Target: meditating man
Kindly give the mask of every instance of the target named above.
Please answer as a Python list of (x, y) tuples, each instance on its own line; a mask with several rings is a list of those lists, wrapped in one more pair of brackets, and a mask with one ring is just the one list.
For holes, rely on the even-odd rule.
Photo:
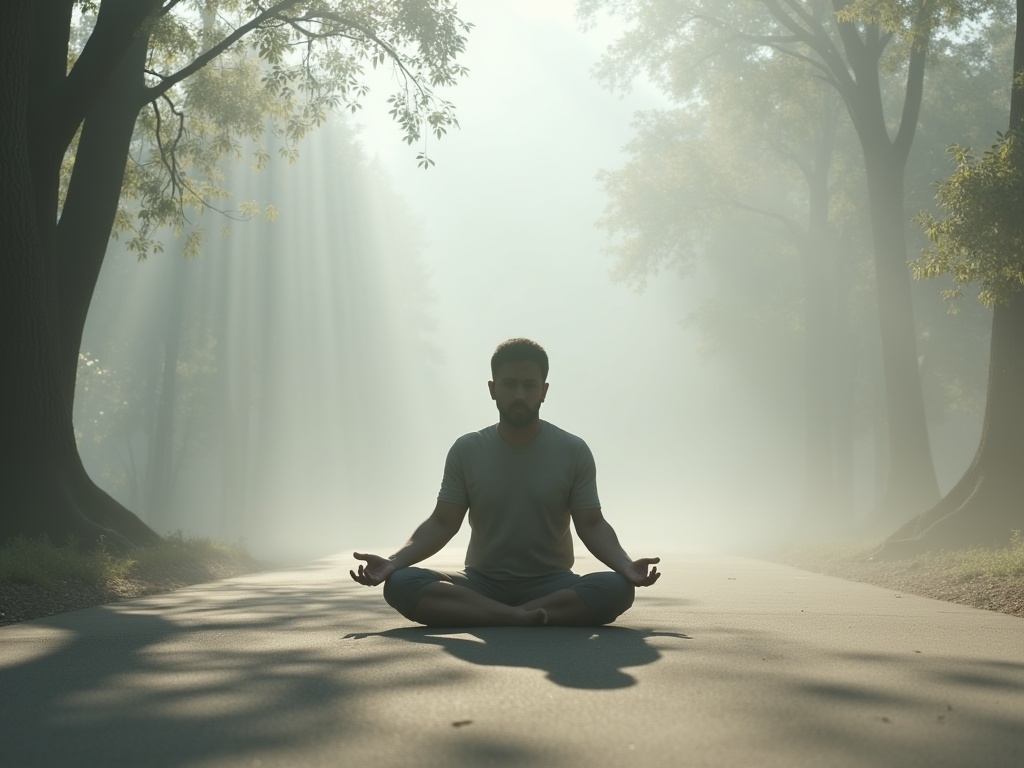
[[(612, 527), (603, 517), (597, 492), (595, 461), (585, 441), (539, 418), (539, 411), (547, 393), (548, 357), (542, 346), (526, 339), (511, 339), (499, 345), (492, 357), (489, 390), (499, 412), (499, 424), (460, 437), (449, 451), (436, 506), (429, 518), (416, 529), (409, 541), (390, 558), (355, 552), (354, 557), (365, 562), (349, 573), (358, 583), (372, 587), (383, 582), (385, 600), (409, 620), (431, 626), (564, 625), (590, 626), (610, 623), (632, 605), (635, 587), (651, 586), (659, 579), (658, 558), (631, 559), (620, 545)], [(447, 573), (412, 566), (440, 551), (459, 530), (468, 510), (472, 532), (463, 571)], [(612, 571), (578, 575), (571, 571), (574, 560), (570, 518), (583, 545)]]

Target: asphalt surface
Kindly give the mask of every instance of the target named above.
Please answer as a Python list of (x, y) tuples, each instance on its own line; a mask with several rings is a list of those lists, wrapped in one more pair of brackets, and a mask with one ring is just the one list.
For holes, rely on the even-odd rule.
[[(613, 627), (594, 629), (553, 628), (440, 631), (414, 627), (386, 608), (379, 589), (362, 588), (347, 579), (348, 557), (321, 561), (304, 568), (251, 576), (0, 628), (0, 764), (3, 768), (270, 767), (475, 768), (479, 766), (685, 766), (914, 768), (1024, 767), (1024, 620), (908, 595), (754, 560), (710, 555), (682, 555), (662, 558), (663, 579), (639, 593), (635, 606)], [(580, 558), (577, 570), (597, 569), (593, 560)]]

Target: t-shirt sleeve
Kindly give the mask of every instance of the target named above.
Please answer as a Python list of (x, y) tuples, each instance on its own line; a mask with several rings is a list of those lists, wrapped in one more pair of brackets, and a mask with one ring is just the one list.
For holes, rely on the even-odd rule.
[(569, 504), (570, 511), (599, 508), (601, 506), (598, 495), (596, 480), (596, 464), (592, 453), (586, 443), (581, 441), (578, 452), (573, 485), (570, 493)]
[(449, 451), (445, 463), (441, 487), (437, 499), (438, 501), (469, 506), (469, 496), (465, 478), (460, 440), (456, 442)]

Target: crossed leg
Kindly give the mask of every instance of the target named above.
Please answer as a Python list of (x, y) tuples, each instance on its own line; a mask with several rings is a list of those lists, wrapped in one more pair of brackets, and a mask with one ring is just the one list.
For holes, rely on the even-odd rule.
[(487, 597), (467, 588), (443, 581), (438, 581), (424, 588), (416, 605), (409, 617), (415, 621), (430, 626), (444, 627), (483, 626), (540, 626), (548, 623), (548, 614), (543, 607), (510, 606)]
[[(465, 574), (448, 574), (412, 567), (395, 572), (385, 584), (385, 599), (407, 618), (421, 624), (438, 627), (501, 626), (594, 626), (612, 621), (633, 602), (633, 587), (620, 576), (610, 573), (589, 574), (575, 583), (576, 588), (554, 585), (554, 590), (518, 605), (510, 605), (460, 582), (465, 580)], [(598, 614), (581, 595), (580, 587), (597, 596), (597, 602), (605, 608), (601, 615), (607, 617), (599, 619)]]
[(596, 624), (593, 614), (580, 597), (577, 592), (571, 589), (562, 589), (525, 603), (520, 607), (527, 610), (543, 610), (547, 616), (547, 624), (554, 626), (592, 626)]

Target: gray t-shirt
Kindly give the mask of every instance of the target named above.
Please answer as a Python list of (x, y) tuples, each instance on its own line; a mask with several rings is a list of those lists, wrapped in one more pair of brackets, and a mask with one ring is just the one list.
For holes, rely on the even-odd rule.
[(448, 453), (438, 500), (468, 506), (471, 535), (465, 566), (497, 578), (542, 576), (570, 570), (574, 561), (572, 538), (569, 528), (571, 511), (599, 508), (595, 464), (591, 451), (583, 440), (543, 420), (537, 437), (525, 446), (511, 446), (500, 437), (496, 425), (459, 437)]

